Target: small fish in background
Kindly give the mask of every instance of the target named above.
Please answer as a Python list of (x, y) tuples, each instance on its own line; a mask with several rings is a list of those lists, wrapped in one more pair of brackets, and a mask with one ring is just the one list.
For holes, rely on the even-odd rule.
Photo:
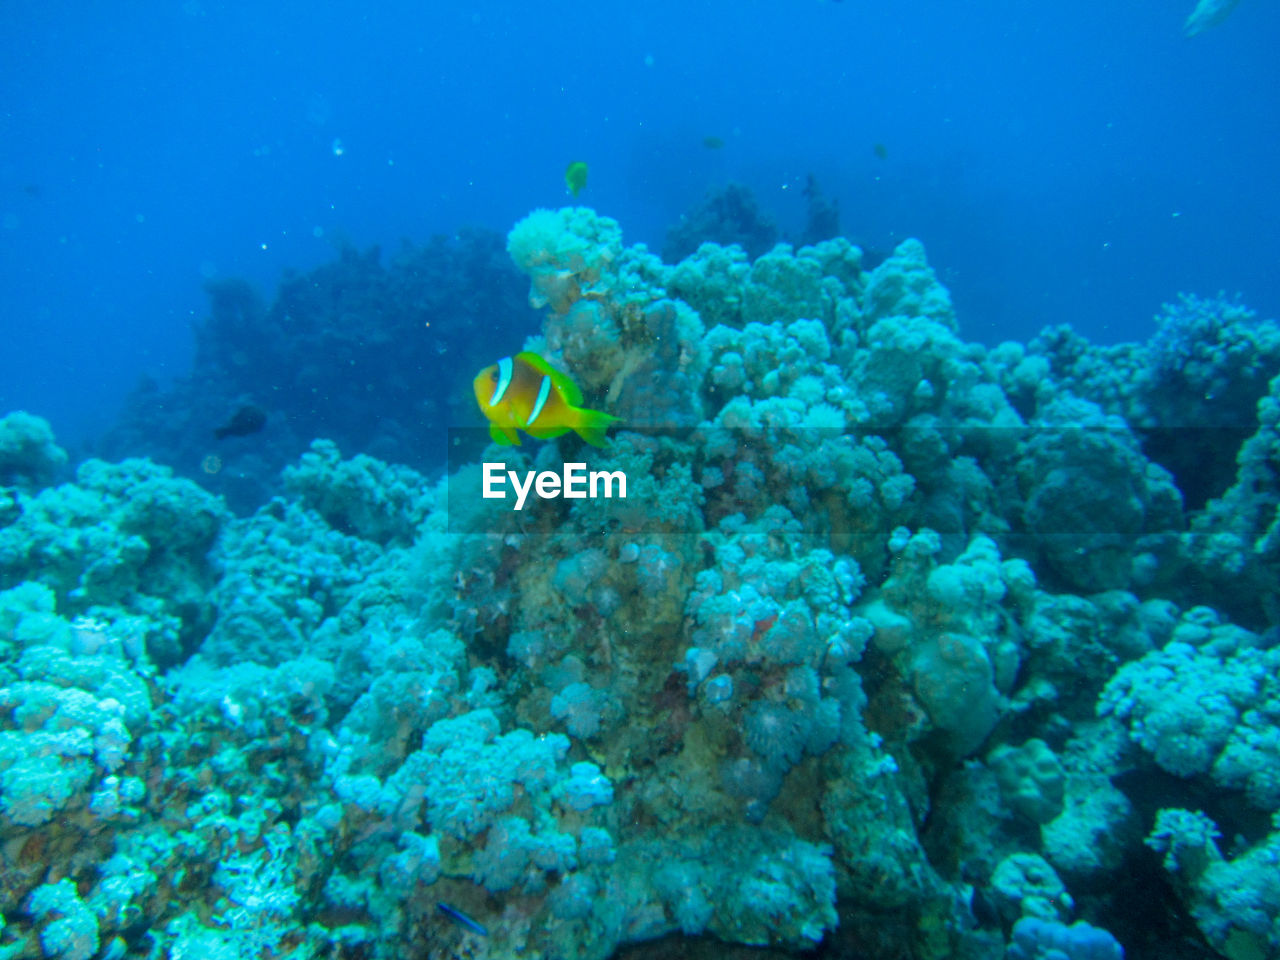
[(1184, 35), (1189, 38), (1199, 35), (1207, 30), (1220, 24), (1230, 15), (1238, 4), (1238, 0), (1199, 0), (1195, 8), (1184, 23), (1183, 30)]
[(487, 929), (482, 925), (458, 909), (442, 901), (437, 901), (438, 910), (466, 929), (481, 936), (487, 936)]
[(586, 187), (588, 174), (588, 164), (582, 161), (576, 161), (569, 164), (565, 173), (565, 183), (572, 196), (576, 198), (582, 190)]
[(220, 440), (230, 436), (235, 436), (239, 437), (251, 435), (262, 430), (266, 423), (267, 415), (263, 409), (253, 404), (246, 404), (238, 409), (234, 415), (222, 426), (214, 430), (215, 437)]
[(573, 430), (588, 443), (598, 447), (605, 447), (607, 427), (620, 419), (611, 415), (582, 407), (583, 398), (580, 390), (566, 374), (554, 368), (538, 354), (527, 351), (503, 359), (481, 371), (472, 382), (475, 396), (483, 415), (490, 421), (489, 434), (498, 445), (520, 445), (518, 429), (537, 439), (552, 439)]
[(724, 139), (718, 136), (712, 135), (707, 135), (702, 139), (702, 144), (706, 149), (713, 150), (718, 150), (724, 147), (725, 143)]
[(876, 157), (882, 160), (887, 159), (888, 155), (887, 147), (882, 143), (875, 143), (873, 147), (873, 151)]

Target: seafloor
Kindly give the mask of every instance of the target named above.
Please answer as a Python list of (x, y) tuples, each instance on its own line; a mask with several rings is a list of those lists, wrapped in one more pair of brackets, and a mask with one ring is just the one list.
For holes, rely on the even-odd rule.
[[(522, 348), (481, 323), (510, 296), (491, 284), (468, 301), (432, 301), (433, 276), (455, 285), (479, 244), (385, 268), (356, 256), (288, 284), (271, 310), (231, 285), (217, 289), (192, 378), (135, 395), (130, 422), (73, 470), (45, 420), (20, 412), (0, 420), (0, 959), (603, 958), (650, 943), (646, 956), (741, 956), (746, 945), (832, 957), (1096, 960), (1118, 957), (1280, 957), (1280, 328), (1229, 299), (1184, 296), (1162, 310), (1149, 342), (1096, 347), (1066, 327), (991, 348), (961, 340), (950, 297), (912, 240), (873, 267), (844, 239), (748, 256), (706, 243), (673, 267), (622, 240), (617, 223), (580, 208), (535, 212), (512, 229), (506, 246), (544, 316), (531, 343), (575, 379), (590, 406), (623, 418), (604, 450), (567, 438), (499, 449), (457, 430), (448, 463), (405, 440), (482, 422), (472, 403), (412, 406), (426, 376), (470, 384), (473, 351), (496, 357)], [(627, 499), (481, 499), (480, 460), (551, 472), (568, 459), (627, 476)], [(217, 404), (238, 398), (266, 409), (265, 430), (214, 445)], [(393, 301), (439, 317), (390, 333)], [(415, 352), (436, 336), (443, 369)], [(404, 415), (371, 418), (375, 395)]]

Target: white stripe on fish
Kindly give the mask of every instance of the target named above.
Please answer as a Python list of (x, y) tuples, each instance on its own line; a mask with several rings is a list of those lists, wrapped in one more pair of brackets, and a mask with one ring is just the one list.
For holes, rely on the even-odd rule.
[(496, 406), (505, 394), (512, 381), (513, 371), (513, 362), (511, 357), (505, 357), (498, 361), (499, 379), (488, 405)]
[(550, 377), (544, 375), (540, 384), (539, 390), (533, 407), (529, 415), (526, 426), (531, 426), (541, 413), (550, 395), (552, 383)]

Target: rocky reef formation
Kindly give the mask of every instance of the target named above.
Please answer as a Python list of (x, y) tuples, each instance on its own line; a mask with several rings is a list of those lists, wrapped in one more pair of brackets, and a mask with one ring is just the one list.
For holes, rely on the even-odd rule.
[[(533, 212), (507, 238), (544, 324), (526, 344), (573, 374), (591, 405), (625, 418), (603, 452), (574, 439), (485, 451), (511, 469), (552, 471), (573, 460), (627, 477), (626, 499), (531, 498), (522, 511), (483, 497), (476, 462), (432, 483), (412, 468), (319, 439), (282, 473), (281, 494), (243, 517), (191, 482), (145, 460), (83, 462), (64, 484), (61, 450), (35, 417), (0, 420), (0, 829), (0, 957), (608, 957), (622, 946), (678, 935), (802, 952), (825, 942), (867, 957), (1093, 957), (1154, 956), (1174, 941), (1242, 958), (1280, 953), (1280, 780), (1278, 460), (1280, 333), (1227, 300), (1186, 298), (1166, 309), (1151, 343), (1098, 348), (1065, 329), (991, 348), (963, 341), (949, 297), (914, 240), (871, 270), (844, 239), (760, 255), (706, 243), (674, 266), (623, 242), (619, 225), (584, 208)], [(1189, 429), (1195, 454), (1162, 430)]]

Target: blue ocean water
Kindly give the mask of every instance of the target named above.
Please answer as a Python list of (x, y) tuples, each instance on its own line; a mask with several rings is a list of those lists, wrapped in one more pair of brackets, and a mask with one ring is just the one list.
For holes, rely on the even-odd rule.
[(0, 363), (0, 406), (42, 411), (69, 440), (102, 431), (141, 372), (168, 379), (190, 369), (193, 323), (206, 313), (203, 278), (245, 276), (268, 297), (285, 269), (309, 269), (332, 256), (335, 243), (394, 245), (475, 224), (503, 231), (529, 209), (565, 202), (561, 171), (574, 158), (592, 165), (587, 203), (624, 223), (627, 239), (660, 248), (665, 230), (705, 194), (731, 180), (748, 185), (786, 233), (803, 225), (802, 187), (809, 172), (840, 205), (842, 229), (863, 245), (886, 250), (908, 235), (921, 238), (957, 301), (967, 336), (990, 344), (1066, 321), (1103, 342), (1147, 336), (1157, 307), (1180, 291), (1240, 293), (1266, 316), (1278, 311), (1279, 211), (1273, 171), (1280, 166), (1279, 68), (1273, 55), (1280, 13), (1263, 0), (1247, 0), (1224, 25), (1188, 41), (1180, 32), (1186, 5), (1172, 0), (1112, 4), (765, 2), (593, 7), (392, 3), (252, 4), (197, 1), (117, 6), (64, 2), (8, 4), (0, 52), (5, 109), (0, 120), (0, 312), (8, 332)]
[(0, 11), (0, 611), (0, 960), (395, 960), (779, 957), (1053, 960), (1280, 959), (1280, 215), (1279, 7), (1262, 0), (1058, 5), (811, 0), (667, 5), (253, 5), (13, 3)]

